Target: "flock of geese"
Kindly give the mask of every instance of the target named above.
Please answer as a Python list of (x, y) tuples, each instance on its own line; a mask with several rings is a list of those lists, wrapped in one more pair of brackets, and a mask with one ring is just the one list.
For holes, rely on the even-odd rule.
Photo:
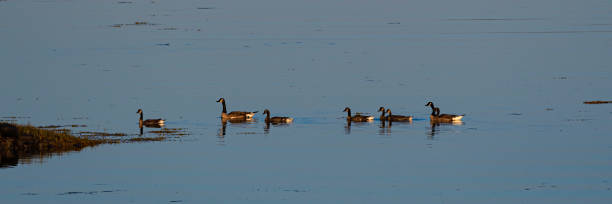
[[(258, 111), (249, 112), (245, 111), (237, 111), (227, 112), (226, 101), (223, 97), (215, 101), (222, 104), (222, 111), (221, 116), (222, 120), (228, 120), (232, 122), (242, 122), (252, 120), (253, 117)], [(447, 123), (460, 122), (464, 115), (444, 114), (440, 114), (440, 108), (435, 106), (433, 102), (428, 102), (425, 106), (430, 106), (432, 110), (430, 117), (431, 122), (442, 123)], [(384, 107), (380, 107), (377, 112), (382, 112), (380, 118), (381, 121), (398, 122), (412, 122), (413, 116), (393, 115), (390, 109), (385, 109)], [(348, 113), (346, 118), (348, 122), (369, 122), (374, 120), (374, 116), (365, 115), (360, 113), (353, 114), (352, 116), (350, 107), (346, 107), (343, 112)], [(151, 119), (143, 120), (143, 113), (142, 109), (138, 109), (137, 113), (140, 114), (139, 124), (142, 129), (142, 125), (149, 127), (162, 127), (166, 121), (162, 119)], [(289, 117), (271, 117), (269, 109), (265, 109), (263, 112), (266, 116), (265, 120), (266, 124), (279, 124), (292, 123), (293, 118)]]

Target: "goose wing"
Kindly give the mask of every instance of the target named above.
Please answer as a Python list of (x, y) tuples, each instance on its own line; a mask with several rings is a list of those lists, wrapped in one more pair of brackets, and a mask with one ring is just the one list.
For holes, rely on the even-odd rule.
[(350, 120), (355, 121), (359, 121), (357, 122), (366, 121), (371, 121), (375, 118), (372, 116), (360, 115), (356, 115), (350, 118), (352, 119)]
[(412, 116), (395, 115), (394, 115), (392, 115), (388, 117), (393, 121), (407, 121), (412, 120)]
[(448, 114), (442, 114), (438, 116), (440, 118), (450, 120), (460, 120), (462, 119), (464, 115), (460, 115)]
[(146, 124), (151, 124), (156, 123), (154, 124), (162, 123), (166, 122), (164, 120), (160, 118), (161, 119), (148, 119), (142, 122)]
[(271, 122), (288, 123), (292, 122), (293, 119), (289, 117), (274, 117), (270, 118), (270, 120)]
[(230, 117), (245, 117), (250, 118), (254, 116), (254, 114), (258, 112), (258, 111), (251, 112), (239, 111), (233, 111), (227, 114)]
[(161, 119), (148, 119), (142, 122), (142, 125), (149, 127), (158, 128), (160, 128), (165, 125), (164, 124), (165, 121), (164, 120), (160, 118)]

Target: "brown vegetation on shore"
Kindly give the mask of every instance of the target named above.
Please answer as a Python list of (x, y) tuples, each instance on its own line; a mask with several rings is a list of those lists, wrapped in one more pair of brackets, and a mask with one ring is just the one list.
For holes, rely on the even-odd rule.
[(59, 131), (43, 129), (28, 125), (20, 125), (8, 123), (0, 123), (0, 167), (12, 166), (17, 164), (19, 158), (29, 155), (59, 153), (69, 151), (77, 151), (83, 149), (83, 148), (105, 143), (116, 143), (119, 142), (115, 140), (99, 139), (89, 139), (86, 137), (77, 137), (70, 134), (69, 131)]

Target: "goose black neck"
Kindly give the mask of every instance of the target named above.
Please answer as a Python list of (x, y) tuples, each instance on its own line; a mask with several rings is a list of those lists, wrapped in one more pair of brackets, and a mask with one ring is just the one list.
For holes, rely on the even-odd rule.
[(349, 108), (347, 111), (347, 118), (350, 119), (351, 117), (351, 111)]
[(223, 101), (225, 100), (221, 101), (223, 108), (222, 113), (227, 113), (225, 101)]
[(431, 102), (429, 104), (430, 108), (431, 106), (432, 111), (431, 115), (435, 115), (433, 116), (437, 115), (434, 113), (436, 113), (434, 104)]
[(385, 111), (383, 110), (384, 111), (380, 111), (382, 112), (380, 118), (381, 120), (385, 120)]
[(140, 112), (140, 119), (142, 122), (143, 118), (143, 114), (144, 113)]
[(268, 111), (266, 111), (266, 116), (265, 121), (270, 121), (270, 112)]

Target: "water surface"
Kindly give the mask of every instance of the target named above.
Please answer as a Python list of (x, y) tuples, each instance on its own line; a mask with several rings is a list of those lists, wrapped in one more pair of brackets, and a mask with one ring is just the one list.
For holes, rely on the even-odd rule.
[[(436, 1), (432, 2), (392, 1), (140, 1), (32, 1), (0, 0), (0, 27), (2, 72), (0, 110), (1, 120), (34, 125), (86, 125), (69, 128), (75, 133), (83, 131), (121, 133), (139, 137), (137, 108), (144, 109), (145, 118), (166, 118), (166, 128), (182, 128), (189, 134), (171, 137), (161, 142), (103, 145), (78, 152), (26, 160), (12, 168), (0, 169), (0, 199), (3, 203), (128, 202), (263, 202), (468, 203), (611, 203), (612, 173), (611, 105), (585, 105), (584, 100), (610, 100), (612, 52), (612, 6), (610, 2), (538, 1)], [(229, 110), (262, 111), (267, 108), (275, 115), (295, 117), (294, 124), (266, 127), (260, 114), (253, 123), (223, 123), (218, 117), (222, 106), (214, 101), (225, 96)], [(374, 114), (380, 105), (393, 109), (393, 114), (412, 115), (417, 119), (411, 123), (397, 123), (381, 128), (380, 122), (347, 125), (342, 110), (349, 105), (353, 111)], [(430, 126), (426, 101), (434, 101), (444, 113), (466, 114), (463, 124)], [(144, 136), (155, 135), (156, 128), (144, 128)]]

